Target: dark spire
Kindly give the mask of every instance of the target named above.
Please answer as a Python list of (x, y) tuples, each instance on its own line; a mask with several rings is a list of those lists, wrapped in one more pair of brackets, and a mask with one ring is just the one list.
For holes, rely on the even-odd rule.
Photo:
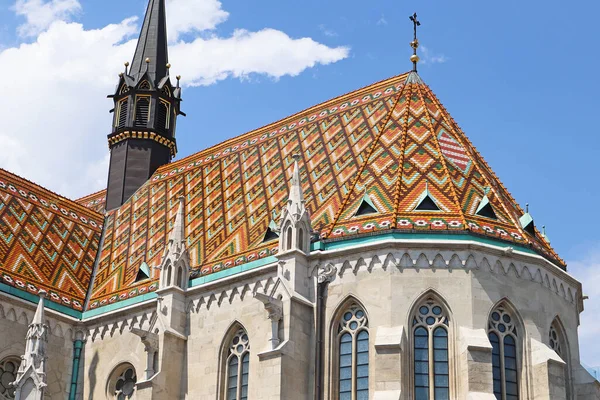
[(132, 63), (128, 74), (137, 82), (143, 74), (147, 71), (151, 80), (155, 83), (167, 75), (168, 54), (165, 0), (150, 0), (148, 6), (140, 35)]

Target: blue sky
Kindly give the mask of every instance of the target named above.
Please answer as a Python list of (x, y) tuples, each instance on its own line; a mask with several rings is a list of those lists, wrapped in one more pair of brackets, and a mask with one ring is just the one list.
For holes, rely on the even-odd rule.
[[(198, 52), (199, 46), (178, 53), (179, 66), (173, 56), (173, 71), (184, 70), (197, 86), (184, 88), (183, 109), (189, 116), (178, 121), (179, 158), (336, 96), (410, 69), (412, 26), (407, 17), (416, 10), (421, 21), (420, 42), (428, 53), (421, 53), (420, 75), (437, 95), (520, 204), (528, 203), (538, 226), (545, 225), (553, 246), (572, 266), (571, 272), (589, 284), (583, 290), (591, 295), (584, 318), (600, 309), (600, 269), (600, 216), (591, 210), (600, 200), (597, 174), (600, 139), (595, 121), (600, 85), (597, 73), (599, 38), (596, 19), (600, 3), (592, 1), (417, 2), (371, 1), (366, 8), (364, 1), (284, 1), (174, 0), (170, 1), (211, 3), (213, 7), (190, 17), (191, 28), (180, 28), (178, 41), (188, 43), (200, 38), (219, 46), (242, 29), (249, 35), (268, 29), (271, 34), (284, 35), (281, 53), (263, 53), (257, 46), (256, 57), (242, 71), (229, 71), (226, 60)], [(62, 3), (66, 11), (50, 10), (49, 15), (33, 15), (26, 3), (47, 4), (47, 0), (4, 0), (0, 6), (0, 72), (13, 81), (0, 84), (4, 93), (23, 87), (21, 81), (30, 78), (40, 106), (58, 116), (47, 122), (42, 112), (31, 114), (26, 107), (32, 100), (23, 96), (22, 119), (2, 107), (0, 117), (13, 120), (10, 132), (22, 132), (22, 141), (6, 131), (0, 135), (15, 150), (0, 158), (1, 166), (74, 198), (101, 188), (106, 176), (106, 136), (110, 127), (110, 101), (105, 98), (116, 82), (116, 73), (132, 53), (131, 47), (140, 21), (121, 21), (144, 13), (146, 0), (53, 0), (55, 4)], [(302, 38), (312, 38), (310, 57), (294, 61), (284, 47), (294, 48)], [(194, 65), (210, 66), (223, 64), (223, 76), (195, 74)], [(68, 93), (78, 104), (74, 111), (66, 101), (55, 102), (56, 93)], [(107, 46), (97, 36), (110, 36), (108, 24), (121, 24)], [(599, 324), (584, 333), (592, 337), (600, 332)], [(594, 344), (594, 355), (600, 358), (600, 349)], [(86, 52), (93, 52), (98, 56), (86, 58)], [(81, 24), (79, 31), (72, 24)]]

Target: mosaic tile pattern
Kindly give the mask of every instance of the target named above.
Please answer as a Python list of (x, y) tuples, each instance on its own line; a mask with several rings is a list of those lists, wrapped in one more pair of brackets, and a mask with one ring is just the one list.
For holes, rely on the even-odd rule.
[(81, 198), (74, 201), (99, 213), (104, 213), (105, 209), (106, 197), (106, 189), (100, 191)]
[[(277, 242), (262, 243), (270, 220), (277, 220), (288, 193), (293, 163), (292, 154), (301, 154), (301, 181), (314, 228), (325, 238), (388, 229), (405, 229), (429, 231), (469, 230), (484, 235), (534, 247), (537, 251), (565, 265), (544, 240), (527, 234), (518, 226), (518, 218), (523, 212), (428, 87), (421, 83), (404, 84), (408, 75), (404, 74), (345, 95), (160, 168), (124, 206), (108, 214), (104, 241), (90, 306), (92, 308), (156, 289), (157, 270), (153, 270), (153, 278), (145, 282), (134, 283), (139, 266), (145, 261), (153, 268), (159, 264), (176, 214), (179, 196), (185, 197), (186, 231), (192, 264), (199, 276), (276, 254)], [(494, 220), (474, 215), (485, 191), (499, 219)], [(426, 188), (441, 210), (437, 212), (413, 211)], [(354, 216), (366, 191), (379, 213), (363, 216)]]
[(48, 292), (48, 299), (55, 302), (77, 310), (82, 310), (100, 240), (103, 221), (103, 216), (99, 214), (10, 173), (0, 169), (0, 281), (11, 286), (36, 294), (41, 288)]

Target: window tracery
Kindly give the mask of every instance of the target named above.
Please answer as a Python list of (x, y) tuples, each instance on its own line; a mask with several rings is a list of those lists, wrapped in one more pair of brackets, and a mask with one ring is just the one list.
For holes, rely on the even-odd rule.
[(430, 399), (449, 400), (449, 383), (448, 328), (449, 320), (447, 314), (442, 306), (432, 298), (427, 298), (417, 309), (412, 320), (414, 351), (414, 386), (415, 400), (426, 400)]
[(111, 398), (118, 400), (124, 400), (132, 398), (136, 389), (137, 377), (134, 367), (130, 364), (125, 364), (120, 366), (113, 372), (111, 380), (109, 382), (109, 393)]
[(15, 389), (9, 385), (16, 380), (17, 373), (21, 360), (17, 357), (8, 357), (0, 362), (0, 398), (13, 399), (15, 398)]
[(494, 394), (498, 400), (519, 400), (518, 363), (518, 356), (517, 341), (518, 333), (515, 319), (511, 312), (504, 306), (500, 305), (494, 309), (489, 318), (488, 332), (488, 336), (492, 346), (493, 388)]
[(369, 342), (368, 321), (365, 313), (363, 309), (354, 303), (343, 313), (338, 326), (338, 375), (338, 400), (367, 400), (369, 396)]
[(561, 342), (561, 339), (553, 323), (550, 329), (549, 335), (549, 339), (550, 347), (562, 358), (563, 358)]
[(248, 400), (248, 392), (250, 348), (248, 335), (244, 329), (239, 329), (231, 341), (228, 352), (226, 364), (226, 400)]

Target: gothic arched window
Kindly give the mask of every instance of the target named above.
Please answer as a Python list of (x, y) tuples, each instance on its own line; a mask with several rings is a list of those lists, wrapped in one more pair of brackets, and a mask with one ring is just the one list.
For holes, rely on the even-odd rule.
[(449, 353), (448, 330), (449, 319), (447, 314), (442, 306), (432, 298), (428, 298), (419, 305), (412, 318), (412, 324), (414, 359), (414, 400), (449, 400)]
[(120, 129), (125, 127), (127, 124), (128, 106), (129, 102), (127, 97), (118, 102), (117, 109), (115, 125)]
[(5, 399), (15, 399), (15, 389), (9, 386), (9, 384), (15, 381), (17, 373), (21, 360), (17, 357), (8, 357), (0, 362), (0, 398)]
[(157, 120), (156, 125), (157, 123), (157, 129), (164, 132), (169, 128), (169, 113), (170, 107), (169, 103), (161, 100), (158, 105)]
[(135, 119), (135, 126), (146, 127), (148, 123), (149, 119), (150, 102), (150, 98), (146, 96), (140, 96), (136, 98)]
[(133, 396), (135, 391), (137, 380), (135, 369), (131, 364), (127, 363), (121, 365), (114, 370), (109, 381), (108, 390), (109, 398), (119, 400), (131, 399)]
[(561, 358), (565, 363), (565, 386), (567, 399), (571, 399), (571, 366), (570, 357), (563, 328), (557, 318), (551, 325), (549, 333), (549, 345)]
[(368, 321), (364, 310), (356, 304), (352, 304), (341, 316), (338, 328), (337, 336), (338, 352), (338, 382), (337, 387), (339, 400), (367, 400), (369, 397), (369, 342)]
[(290, 250), (292, 247), (292, 228), (291, 226), (287, 228), (286, 233), (286, 246), (285, 250)]
[(248, 392), (250, 349), (248, 335), (244, 329), (240, 328), (235, 334), (229, 345), (227, 357), (225, 365), (225, 400), (248, 400)]
[(518, 353), (517, 340), (518, 334), (515, 317), (504, 305), (498, 305), (492, 312), (490, 316), (488, 328), (488, 336), (492, 346), (493, 386), (494, 394), (498, 400), (519, 400), (518, 363)]

